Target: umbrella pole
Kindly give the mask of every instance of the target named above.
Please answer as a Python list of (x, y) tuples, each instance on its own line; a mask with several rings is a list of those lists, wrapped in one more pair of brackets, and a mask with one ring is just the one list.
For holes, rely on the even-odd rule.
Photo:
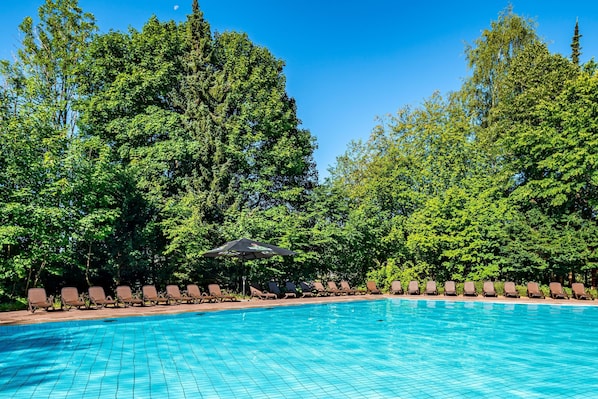
[(243, 258), (241, 256), (241, 261), (242, 279), (242, 295), (245, 296), (246, 277), (245, 272), (245, 263)]

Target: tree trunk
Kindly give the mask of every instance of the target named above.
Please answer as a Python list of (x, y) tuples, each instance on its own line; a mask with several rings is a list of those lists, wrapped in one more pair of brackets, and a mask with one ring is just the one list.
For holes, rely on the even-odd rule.
[(91, 286), (92, 285), (89, 278), (89, 272), (91, 259), (92, 251), (91, 253), (92, 247), (92, 243), (90, 242), (88, 246), (88, 250), (86, 263), (85, 278), (88, 285), (89, 286)]

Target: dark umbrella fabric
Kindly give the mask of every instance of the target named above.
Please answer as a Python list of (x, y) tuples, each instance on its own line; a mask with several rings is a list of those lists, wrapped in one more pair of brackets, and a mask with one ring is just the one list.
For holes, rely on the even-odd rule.
[(203, 256), (208, 257), (236, 257), (245, 260), (264, 258), (267, 258), (278, 255), (284, 256), (295, 255), (295, 253), (287, 249), (245, 238), (240, 239), (228, 242), (221, 246), (204, 253)]
[[(296, 255), (293, 251), (257, 241), (243, 238), (237, 240), (228, 242), (219, 247), (206, 252), (202, 255), (205, 257), (235, 257), (244, 260), (267, 258), (278, 255), (285, 256)], [(243, 276), (243, 294), (245, 294), (245, 276)]]

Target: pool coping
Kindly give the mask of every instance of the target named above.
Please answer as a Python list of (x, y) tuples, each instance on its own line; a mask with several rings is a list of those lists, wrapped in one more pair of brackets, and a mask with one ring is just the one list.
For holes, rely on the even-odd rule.
[(0, 326), (5, 325), (33, 324), (74, 320), (84, 320), (169, 314), (203, 311), (201, 312), (228, 310), (236, 310), (252, 308), (261, 308), (279, 306), (286, 306), (367, 300), (393, 299), (418, 300), (454, 301), (500, 303), (557, 305), (574, 306), (598, 306), (598, 301), (591, 300), (526, 298), (486, 297), (481, 296), (473, 297), (458, 295), (460, 296), (399, 295), (381, 294), (383, 295), (350, 295), (304, 298), (296, 298), (269, 300), (249, 299), (240, 300), (235, 302), (224, 302), (193, 304), (165, 305), (91, 309), (51, 310), (52, 311), (36, 310), (34, 314), (26, 310), (5, 312), (0, 312)]

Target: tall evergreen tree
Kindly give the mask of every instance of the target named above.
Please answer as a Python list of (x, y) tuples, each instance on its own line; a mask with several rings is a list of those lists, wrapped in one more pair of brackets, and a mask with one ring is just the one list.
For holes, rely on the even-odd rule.
[(575, 26), (571, 46), (571, 60), (575, 65), (579, 65), (580, 58), (581, 54), (581, 49), (580, 40), (582, 36), (579, 32), (579, 26), (577, 18)]

